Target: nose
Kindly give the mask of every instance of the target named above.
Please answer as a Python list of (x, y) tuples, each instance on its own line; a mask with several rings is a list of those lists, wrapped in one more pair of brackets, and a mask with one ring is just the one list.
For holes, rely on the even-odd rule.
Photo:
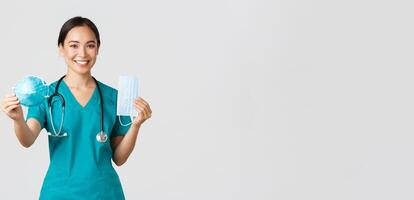
[(86, 48), (85, 47), (81, 47), (80, 49), (79, 47), (79, 52), (78, 53), (80, 57), (85, 57), (86, 53)]

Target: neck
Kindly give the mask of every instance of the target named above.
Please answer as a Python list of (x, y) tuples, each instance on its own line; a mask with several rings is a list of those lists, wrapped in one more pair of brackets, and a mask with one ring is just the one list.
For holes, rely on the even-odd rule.
[(94, 87), (95, 85), (95, 83), (90, 73), (84, 74), (78, 74), (68, 70), (65, 79), (64, 77), (65, 82), (69, 87), (76, 88), (85, 88)]

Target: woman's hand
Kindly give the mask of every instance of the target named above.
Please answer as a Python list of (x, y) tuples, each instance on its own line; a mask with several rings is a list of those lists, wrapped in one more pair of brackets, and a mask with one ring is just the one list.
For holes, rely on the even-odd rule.
[(138, 112), (138, 116), (133, 119), (131, 126), (125, 136), (117, 136), (111, 138), (111, 146), (113, 150), (113, 154), (112, 159), (117, 166), (123, 165), (127, 160), (133, 150), (135, 146), (138, 134), (140, 127), (145, 121), (151, 117), (152, 112), (148, 103), (143, 99), (139, 97), (134, 102), (135, 107)]
[(24, 120), (23, 111), (19, 101), (15, 94), (6, 94), (4, 98), (3, 97), (2, 108), (3, 112), (8, 116), (15, 121)]
[(132, 124), (135, 125), (139, 126), (152, 116), (152, 111), (149, 105), (145, 100), (140, 97), (134, 101), (134, 103), (135, 107), (139, 114), (138, 115), (133, 121)]

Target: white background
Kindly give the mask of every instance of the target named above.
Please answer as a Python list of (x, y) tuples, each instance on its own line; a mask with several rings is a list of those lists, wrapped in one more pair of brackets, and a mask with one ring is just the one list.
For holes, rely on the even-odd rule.
[[(262, 0), (192, 1), (188, 0), (168, 1), (87, 1), (73, 0), (67, 3), (56, 1), (16, 1), (2, 1), (0, 8), (0, 68), (0, 91), (2, 96), (10, 91), (11, 87), (27, 74), (37, 75), (52, 83), (67, 71), (57, 51), (57, 38), (61, 25), (70, 18), (77, 15), (90, 18), (100, 29), (102, 44), (98, 60), (92, 74), (103, 82), (116, 87), (119, 75), (130, 74), (140, 77), (140, 95), (149, 101), (153, 110), (153, 116), (141, 129), (136, 148), (126, 164), (118, 169), (127, 199), (175, 199), (180, 200), (209, 199), (318, 199), (334, 200), (349, 199), (414, 199), (413, 144), (414, 96), (412, 92), (413, 82), (413, 5), (411, 1), (394, 1)], [(12, 121), (3, 114), (0, 117), (0, 189), (1, 199), (37, 199), (49, 163), (47, 137), (44, 131), (31, 148), (27, 149), (20, 146), (14, 134)]]

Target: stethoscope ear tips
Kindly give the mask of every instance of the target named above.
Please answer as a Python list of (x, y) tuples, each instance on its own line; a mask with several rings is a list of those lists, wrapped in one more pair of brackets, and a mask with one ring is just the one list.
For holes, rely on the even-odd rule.
[(67, 133), (62, 133), (56, 134), (49, 132), (46, 133), (50, 136), (57, 137), (66, 137), (67, 135)]

